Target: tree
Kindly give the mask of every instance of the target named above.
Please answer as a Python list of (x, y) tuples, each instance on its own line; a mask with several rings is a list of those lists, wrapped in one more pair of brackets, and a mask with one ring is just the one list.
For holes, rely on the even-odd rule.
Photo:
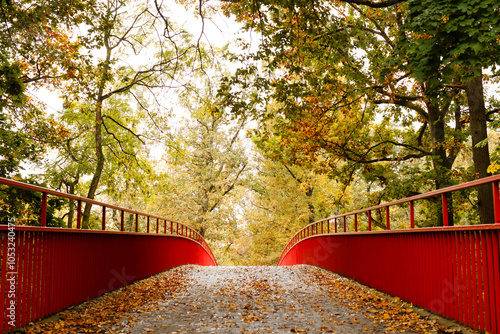
[[(500, 45), (498, 39), (500, 35), (500, 14), (496, 2), (490, 1), (463, 0), (461, 1), (408, 1), (408, 14), (404, 25), (405, 33), (401, 35), (398, 52), (403, 66), (411, 69), (418, 80), (433, 83), (428, 89), (441, 90), (448, 85), (454, 85), (466, 91), (472, 141), (472, 150), (475, 170), (480, 178), (488, 176), (487, 170), (490, 164), (490, 158), (489, 154), (485, 102), (482, 82), (483, 80), (482, 69), (497, 65), (499, 61)], [(478, 194), (478, 204), (482, 223), (493, 223), (493, 204), (491, 187), (480, 187)]]
[(29, 0), (25, 1), (8, 1), (2, 0), (0, 4), (0, 81), (0, 130), (3, 144), (0, 153), (2, 157), (0, 164), (1, 176), (12, 177), (19, 174), (21, 161), (39, 162), (47, 147), (52, 147), (65, 138), (66, 130), (43, 112), (44, 106), (27, 94), (27, 89), (35, 90), (41, 87), (53, 88), (70, 79), (71, 69), (82, 60), (78, 52), (80, 44), (73, 42), (70, 31), (80, 24), (87, 22), (94, 8), (93, 1), (80, 0), (50, 1)]
[[(241, 184), (243, 176), (248, 166), (248, 162), (240, 140), (247, 121), (243, 118), (234, 124), (218, 110), (218, 105), (207, 98), (202, 97), (198, 101), (189, 103), (188, 107), (191, 111), (192, 120), (186, 120), (186, 124), (178, 130), (175, 143), (169, 149), (168, 160), (169, 172), (171, 180), (167, 198), (164, 202), (172, 203), (169, 215), (191, 223), (203, 237), (213, 238), (216, 234), (214, 230), (211, 235), (208, 231), (216, 229), (220, 224), (224, 224), (224, 216), (232, 216), (226, 211), (233, 212), (233, 208), (224, 205)], [(234, 223), (233, 218), (226, 218), (227, 227)]]
[(248, 236), (247, 264), (256, 265), (273, 265), (277, 263), (283, 249), (292, 236), (301, 228), (319, 219), (338, 213), (341, 208), (349, 206), (351, 199), (348, 193), (339, 182), (332, 181), (326, 174), (317, 174), (313, 170), (299, 166), (285, 165), (281, 162), (268, 158), (257, 156), (257, 164), (256, 173), (249, 182), (250, 193), (244, 216), (246, 223), (245, 229)]
[[(251, 58), (264, 61), (266, 71), (258, 71), (256, 67), (242, 70), (222, 87), (221, 94), (227, 97), (228, 104), (236, 114), (240, 107), (258, 106), (257, 116), (278, 118), (273, 133), (281, 137), (287, 147), (286, 159), (290, 158), (289, 150), (306, 153), (301, 156), (308, 161), (313, 161), (321, 168), (330, 168), (332, 177), (342, 176), (343, 182), (349, 182), (356, 173), (371, 173), (389, 168), (405, 169), (405, 162), (424, 158), (432, 164), (432, 172), (425, 169), (419, 171), (435, 181), (435, 188), (447, 187), (457, 181), (457, 173), (451, 173), (455, 161), (466, 140), (467, 132), (463, 106), (464, 102), (457, 87), (445, 86), (439, 90), (433, 89), (433, 80), (419, 81), (412, 79), (413, 73), (409, 68), (404, 71), (390, 62), (394, 54), (398, 55), (398, 39), (404, 32), (405, 6), (399, 5), (395, 8), (382, 8), (390, 3), (366, 3), (367, 7), (356, 5), (357, 1), (337, 2), (316, 1), (312, 3), (304, 1), (272, 1), (264, 3), (248, 2), (233, 4), (227, 7), (246, 23), (247, 29), (255, 29), (262, 34), (261, 49)], [(248, 85), (248, 73), (259, 78), (255, 81), (259, 88), (268, 90), (269, 96), (256, 96), (255, 100), (242, 103), (234, 86)], [(426, 190), (427, 183), (412, 183), (396, 196), (406, 196)], [(260, 107), (270, 100), (280, 103), (278, 112)], [(384, 187), (393, 182), (401, 183), (399, 179), (388, 180), (381, 177), (379, 186)], [(367, 165), (380, 166), (384, 168), (371, 168)], [(465, 173), (459, 180), (469, 176)]]
[[(75, 69), (75, 76), (79, 78), (78, 85), (66, 88), (65, 93), (66, 105), (71, 105), (78, 100), (84, 100), (87, 106), (92, 106), (93, 119), (92, 124), (94, 147), (93, 172), (86, 197), (95, 199), (105, 168), (107, 158), (104, 146), (107, 137), (116, 140), (123, 154), (134, 154), (123, 147), (124, 142), (110, 128), (117, 127), (129, 132), (136, 140), (144, 143), (143, 136), (134, 130), (133, 119), (129, 124), (121, 122), (111, 114), (116, 113), (112, 104), (120, 99), (116, 96), (125, 96), (137, 110), (142, 110), (150, 117), (154, 117), (149, 111), (150, 104), (160, 102), (156, 95), (160, 89), (181, 86), (176, 80), (185, 63), (189, 63), (190, 51), (193, 47), (188, 40), (189, 36), (186, 32), (175, 33), (166, 17), (159, 13), (158, 2), (144, 1), (140, 3), (123, 0), (111, 1), (101, 2), (88, 29), (89, 34), (86, 38), (94, 41), (103, 55), (90, 64)], [(86, 203), (84, 211), (84, 223), (87, 224), (90, 217), (91, 205)]]
[[(117, 96), (109, 99), (105, 118), (112, 118), (115, 122), (103, 122), (105, 136), (102, 140), (103, 154), (107, 157), (102, 170), (103, 185), (101, 194), (122, 205), (130, 195), (130, 188), (139, 191), (145, 189), (148, 182), (152, 176), (152, 169), (148, 157), (148, 152), (144, 148), (143, 139), (138, 140), (135, 134), (139, 126), (143, 123), (144, 114), (132, 108), (128, 100)], [(59, 116), (59, 120), (71, 133), (62, 146), (58, 146), (57, 155), (46, 168), (44, 177), (53, 188), (72, 194), (84, 196), (88, 188), (88, 182), (82, 181), (92, 175), (95, 164), (95, 160), (92, 153), (94, 148), (94, 135), (91, 125), (94, 119), (93, 106), (86, 104), (75, 104), (63, 110)], [(73, 223), (75, 204), (73, 200), (68, 200), (68, 227), (72, 227)], [(84, 222), (84, 228), (88, 228), (94, 224), (89, 221)]]

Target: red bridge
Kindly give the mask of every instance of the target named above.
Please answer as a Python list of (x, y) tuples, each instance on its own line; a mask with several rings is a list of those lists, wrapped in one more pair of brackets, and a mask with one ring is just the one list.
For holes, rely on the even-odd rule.
[[(324, 268), (468, 326), (491, 333), (500, 333), (500, 203), (498, 183), (500, 175), (487, 178), (321, 220), (305, 227), (293, 237), (285, 248), (278, 264), (282, 266), (309, 264)], [(41, 193), (41, 227), (18, 226), (13, 218), (0, 227), (1, 246), (0, 251), (1, 284), (0, 289), (0, 329), (7, 331), (133, 282), (182, 264), (217, 265), (215, 258), (204, 239), (192, 228), (171, 220), (10, 180), (0, 178), (2, 184)], [(495, 215), (495, 225), (448, 226), (448, 195), (452, 192), (487, 184), (493, 187)], [(48, 195), (77, 201), (77, 229), (46, 227)], [(414, 228), (414, 202), (440, 196), (442, 200), (444, 227)], [(82, 203), (89, 203), (101, 207), (101, 230), (81, 230)], [(409, 229), (391, 230), (391, 207), (409, 205)], [(372, 212), (376, 210), (385, 210), (385, 230), (372, 231)], [(119, 231), (106, 231), (108, 220), (106, 215), (109, 210), (120, 212)], [(135, 217), (133, 232), (125, 231), (124, 214)]]

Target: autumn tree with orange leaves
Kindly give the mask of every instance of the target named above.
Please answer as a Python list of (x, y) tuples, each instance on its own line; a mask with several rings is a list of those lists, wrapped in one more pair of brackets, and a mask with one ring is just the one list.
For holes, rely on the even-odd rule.
[[(466, 152), (470, 132), (479, 126), (470, 123), (470, 92), (466, 86), (469, 75), (466, 68), (451, 67), (451, 72), (445, 79), (432, 77), (418, 76), (414, 64), (410, 66), (398, 66), (398, 62), (405, 64), (405, 56), (402, 50), (408, 50), (415, 41), (404, 41), (401, 37), (419, 34), (408, 23), (408, 12), (414, 8), (413, 1), (332, 1), (230, 1), (225, 6), (228, 15), (233, 15), (249, 29), (258, 32), (261, 38), (260, 50), (245, 59), (248, 63), (261, 61), (264, 65), (262, 70), (256, 64), (242, 68), (221, 87), (220, 93), (226, 97), (227, 104), (234, 114), (251, 107), (258, 119), (273, 118), (274, 123), (272, 131), (257, 131), (259, 142), (264, 143), (277, 135), (283, 148), (275, 154), (283, 160), (313, 167), (348, 184), (357, 176), (363, 177), (372, 189), (382, 189), (378, 200), (389, 200), (447, 186), (477, 177), (474, 168), (465, 169), (455, 164), (460, 154)], [(499, 12), (491, 6), (484, 19), (491, 18), (485, 26), (491, 28)], [(475, 48), (486, 49), (489, 42), (495, 45), (494, 38), (484, 42), (477, 34)], [(255, 87), (259, 93), (249, 97), (240, 95), (249, 86)], [(266, 107), (271, 101), (280, 105), (277, 112)], [(418, 19), (431, 25), (433, 18), (426, 18), (423, 12)], [(435, 73), (450, 64), (438, 62)], [(449, 5), (457, 9), (453, 15), (460, 15), (460, 4)], [(483, 66), (490, 66), (492, 62), (485, 62)], [(475, 165), (482, 170), (488, 167)], [(468, 48), (462, 43), (458, 48)], [(474, 149), (479, 144), (474, 140)]]

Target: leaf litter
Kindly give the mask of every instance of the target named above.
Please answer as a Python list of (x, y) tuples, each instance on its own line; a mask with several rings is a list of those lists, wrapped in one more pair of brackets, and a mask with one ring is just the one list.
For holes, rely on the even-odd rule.
[(457, 333), (417, 313), (396, 300), (390, 300), (381, 296), (374, 290), (364, 289), (344, 278), (321, 269), (304, 265), (289, 267), (203, 267), (190, 265), (176, 268), (135, 283), (65, 311), (59, 315), (59, 320), (51, 322), (40, 321), (25, 327), (26, 333), (311, 333), (315, 332), (332, 333)]

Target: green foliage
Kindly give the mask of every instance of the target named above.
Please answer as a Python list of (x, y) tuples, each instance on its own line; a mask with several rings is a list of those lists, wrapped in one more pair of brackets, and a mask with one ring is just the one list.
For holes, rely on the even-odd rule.
[[(9, 218), (15, 218), (18, 225), (40, 226), (41, 218), (42, 194), (22, 189), (9, 187), (2, 185), (0, 189), (0, 206), (3, 210), (0, 210), (0, 223), (7, 223)], [(66, 227), (64, 221), (56, 216), (58, 212), (65, 202), (58, 198), (54, 198), (49, 196), (47, 202), (46, 226), (55, 227)], [(21, 181), (40, 186), (46, 186), (38, 183), (32, 179)]]
[(401, 35), (395, 53), (402, 60), (402, 64), (411, 68), (414, 76), (421, 82), (430, 82), (433, 90), (440, 85), (453, 82), (457, 75), (474, 77), (478, 73), (466, 73), (471, 68), (487, 68), (498, 64), (500, 51), (500, 12), (496, 1), (467, 0), (413, 1), (407, 2), (407, 14), (403, 27), (404, 31)]
[(348, 192), (344, 190), (342, 185), (329, 179), (326, 175), (317, 174), (308, 169), (297, 166), (286, 166), (279, 162), (261, 157), (257, 161), (259, 166), (256, 174), (249, 183), (250, 192), (244, 215), (247, 240), (246, 246), (247, 252), (244, 263), (254, 265), (272, 265), (276, 264), (284, 247), (289, 240), (299, 229), (316, 220), (332, 215), (349, 206), (352, 199)]

